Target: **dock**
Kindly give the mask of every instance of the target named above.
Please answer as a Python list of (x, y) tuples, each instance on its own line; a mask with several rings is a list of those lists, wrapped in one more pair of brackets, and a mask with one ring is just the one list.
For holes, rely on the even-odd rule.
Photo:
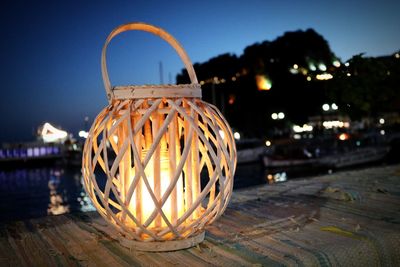
[(205, 241), (196, 247), (174, 252), (151, 253), (126, 249), (117, 242), (118, 233), (113, 229), (95, 212), (68, 214), (14, 222), (0, 225), (0, 266), (181, 266), (368, 266), (400, 266), (400, 165), (388, 165), (341, 172), (304, 179), (300, 178), (281, 183), (263, 185), (234, 191), (230, 204), (222, 217), (213, 224), (207, 227)]

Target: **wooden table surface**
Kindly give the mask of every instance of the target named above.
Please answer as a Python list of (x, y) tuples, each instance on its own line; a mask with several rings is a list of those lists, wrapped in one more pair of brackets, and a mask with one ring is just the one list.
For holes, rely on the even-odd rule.
[(191, 266), (371, 266), (400, 266), (400, 164), (390, 166), (340, 172), (329, 175), (304, 179), (298, 179), (271, 185), (265, 185), (234, 191), (230, 205), (222, 217), (212, 225), (207, 228), (205, 241), (196, 247), (190, 249), (173, 252), (154, 253), (131, 251), (120, 246), (116, 239), (118, 234), (95, 212), (54, 216), (15, 222), (0, 225), (0, 266)]

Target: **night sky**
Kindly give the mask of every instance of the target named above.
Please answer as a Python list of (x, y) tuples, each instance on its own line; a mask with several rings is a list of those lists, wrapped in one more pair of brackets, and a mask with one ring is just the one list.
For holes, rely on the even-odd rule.
[[(333, 52), (344, 62), (353, 55), (365, 52), (368, 57), (392, 54), (400, 48), (400, 1), (293, 1), (203, 1), (68, 1), (4, 1), (0, 5), (1, 38), (0, 47), (0, 82), (2, 94), (0, 104), (0, 142), (7, 141), (34, 140), (33, 133), (37, 126), (47, 121), (77, 135), (77, 131), (84, 127), (84, 117), (89, 115), (90, 123), (107, 103), (100, 70), (100, 56), (102, 46), (108, 34), (117, 26), (128, 22), (141, 21), (160, 26), (169, 32), (183, 45), (193, 62), (202, 62), (223, 53), (233, 53), (241, 55), (245, 47), (256, 42), (275, 39), (286, 31), (313, 28), (327, 40)], [(120, 35), (112, 41), (108, 51), (109, 74), (113, 85), (140, 84), (156, 84), (160, 82), (159, 61), (163, 64), (165, 82), (175, 82), (176, 75), (183, 66), (178, 57), (166, 43), (152, 35), (141, 32), (128, 32)]]

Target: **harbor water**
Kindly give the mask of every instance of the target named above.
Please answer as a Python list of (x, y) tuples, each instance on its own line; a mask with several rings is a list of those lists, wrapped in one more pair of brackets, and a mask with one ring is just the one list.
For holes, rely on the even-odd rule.
[[(47, 163), (46, 165), (37, 166), (6, 168), (0, 168), (0, 222), (13, 221), (68, 213), (92, 211), (95, 210), (90, 201), (83, 187), (83, 183), (80, 166), (71, 166)], [(264, 168), (260, 162), (249, 164), (238, 164), (234, 181), (234, 190), (241, 188), (263, 184), (268, 184), (285, 181), (291, 179), (316, 175), (328, 175), (336, 170), (322, 169), (310, 169), (306, 170), (286, 169), (273, 169)], [(395, 158), (391, 157), (374, 164), (385, 164), (399, 162), (397, 153)], [(356, 168), (362, 168), (366, 166), (359, 166)]]

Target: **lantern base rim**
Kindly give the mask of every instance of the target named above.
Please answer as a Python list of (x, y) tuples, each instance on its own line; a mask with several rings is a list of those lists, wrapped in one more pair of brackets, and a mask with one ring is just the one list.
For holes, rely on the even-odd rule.
[(204, 231), (194, 236), (189, 237), (184, 239), (177, 240), (163, 241), (139, 241), (126, 238), (122, 236), (119, 237), (119, 241), (122, 246), (134, 250), (152, 252), (161, 252), (174, 251), (178, 250), (187, 249), (195, 246), (203, 241), (205, 237), (205, 233)]

